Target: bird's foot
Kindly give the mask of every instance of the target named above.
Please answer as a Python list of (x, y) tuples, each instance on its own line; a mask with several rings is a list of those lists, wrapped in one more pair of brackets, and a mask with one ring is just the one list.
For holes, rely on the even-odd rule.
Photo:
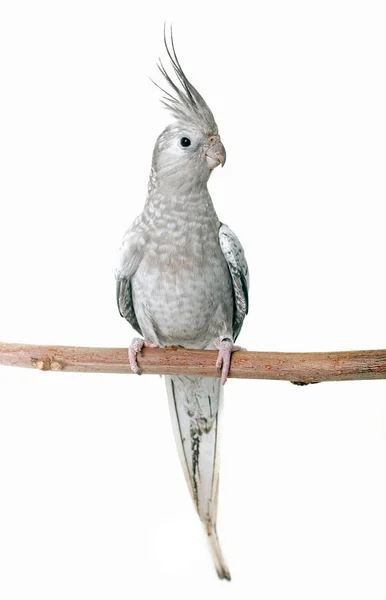
[(230, 368), (231, 360), (232, 353), (242, 349), (242, 347), (233, 344), (232, 340), (227, 338), (220, 340), (215, 340), (214, 343), (215, 346), (219, 351), (218, 357), (216, 363), (216, 368), (221, 369), (221, 382), (224, 386), (227, 380)]
[(128, 349), (129, 362), (131, 368), (134, 373), (140, 375), (141, 373), (137, 360), (137, 354), (141, 352), (142, 348), (153, 348), (157, 345), (149, 343), (142, 339), (135, 337), (132, 341)]

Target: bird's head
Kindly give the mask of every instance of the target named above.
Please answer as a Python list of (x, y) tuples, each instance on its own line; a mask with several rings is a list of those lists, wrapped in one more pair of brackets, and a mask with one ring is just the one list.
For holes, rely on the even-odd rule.
[(168, 74), (161, 61), (159, 61), (158, 67), (172, 91), (170, 92), (160, 88), (163, 92), (162, 102), (174, 118), (175, 122), (164, 130), (157, 140), (153, 155), (153, 166), (157, 172), (166, 175), (185, 177), (207, 181), (213, 169), (219, 165), (224, 166), (226, 158), (226, 151), (221, 141), (213, 114), (203, 98), (186, 77), (181, 67), (175, 52), (172, 33), (169, 44), (164, 33), (165, 47), (173, 69), (180, 85), (176, 84)]

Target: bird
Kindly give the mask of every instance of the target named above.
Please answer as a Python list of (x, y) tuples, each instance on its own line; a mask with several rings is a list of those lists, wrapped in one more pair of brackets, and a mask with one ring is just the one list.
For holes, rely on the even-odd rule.
[(164, 27), (164, 46), (172, 71), (168, 72), (160, 58), (157, 64), (167, 89), (154, 82), (162, 92), (161, 101), (172, 119), (158, 137), (153, 150), (147, 197), (143, 210), (126, 232), (120, 248), (116, 277), (117, 302), (120, 313), (141, 336), (133, 339), (127, 352), (132, 372), (140, 374), (137, 357), (143, 348), (177, 346), (192, 349), (218, 349), (217, 361), (218, 377), (165, 375), (166, 387), (175, 440), (186, 480), (194, 505), (206, 533), (219, 579), (231, 580), (231, 576), (221, 549), (216, 527), (219, 479), (219, 435), (223, 398), (223, 387), (228, 377), (232, 353), (240, 349), (235, 343), (248, 310), (249, 271), (242, 245), (230, 228), (219, 220), (208, 190), (208, 181), (214, 169), (225, 164), (226, 154), (213, 113), (201, 95), (187, 78), (177, 57), (172, 30), (167, 34)]

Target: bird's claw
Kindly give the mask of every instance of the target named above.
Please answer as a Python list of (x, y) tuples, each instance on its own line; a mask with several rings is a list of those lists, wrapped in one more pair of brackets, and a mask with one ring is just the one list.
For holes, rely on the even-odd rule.
[(137, 359), (137, 354), (141, 352), (142, 348), (152, 348), (156, 347), (156, 345), (149, 343), (142, 339), (135, 337), (132, 341), (128, 349), (128, 353), (130, 366), (132, 371), (136, 374), (141, 375), (141, 371), (138, 364)]
[(242, 349), (242, 347), (233, 344), (233, 342), (229, 339), (224, 339), (222, 340), (215, 340), (214, 343), (215, 346), (219, 351), (216, 363), (216, 368), (221, 370), (221, 383), (225, 386), (229, 373), (232, 353)]

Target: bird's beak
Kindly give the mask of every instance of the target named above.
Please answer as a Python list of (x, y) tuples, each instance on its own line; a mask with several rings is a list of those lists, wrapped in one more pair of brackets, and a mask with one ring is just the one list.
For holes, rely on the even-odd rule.
[(226, 161), (226, 151), (224, 146), (221, 141), (217, 141), (212, 144), (209, 148), (206, 153), (207, 163), (210, 169), (214, 169), (216, 167), (220, 164), (223, 167)]

